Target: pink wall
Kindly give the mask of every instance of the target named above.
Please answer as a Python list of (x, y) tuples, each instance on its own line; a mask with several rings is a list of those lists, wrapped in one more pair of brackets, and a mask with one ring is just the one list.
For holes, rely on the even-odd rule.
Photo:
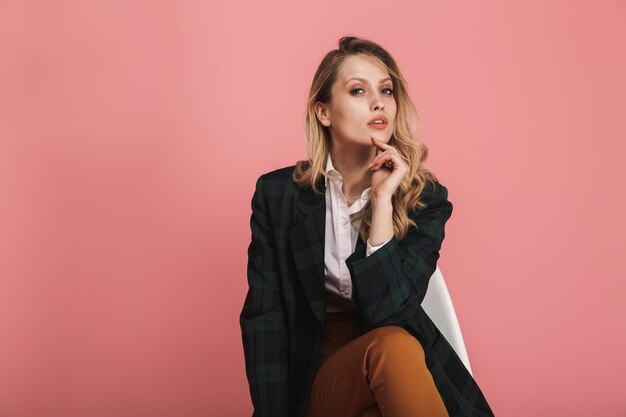
[(378, 41), (398, 59), (422, 116), (421, 138), (431, 149), (428, 165), (448, 188), (455, 207), (439, 263), (451, 292), (477, 381), (498, 416), (624, 416), (626, 256), (624, 144), (626, 137), (626, 6), (623, 1), (413, 2), (350, 2), (224, 2), (216, 7), (207, 2), (101, 1), (46, 2), (4, 1), (0, 7), (0, 330), (0, 413), (3, 417), (192, 416), (249, 416), (251, 412), (238, 319), (246, 288), (246, 251), (250, 236), (249, 215), (254, 182), (261, 173), (293, 163), (306, 155), (302, 123), (305, 97), (317, 64), (341, 35), (356, 34)]

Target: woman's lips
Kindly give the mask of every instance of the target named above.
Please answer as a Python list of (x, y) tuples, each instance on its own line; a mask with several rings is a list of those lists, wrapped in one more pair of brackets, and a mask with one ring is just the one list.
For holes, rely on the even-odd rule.
[(387, 125), (387, 123), (379, 123), (381, 124), (376, 123), (372, 123), (367, 125), (375, 129), (380, 130), (385, 129)]

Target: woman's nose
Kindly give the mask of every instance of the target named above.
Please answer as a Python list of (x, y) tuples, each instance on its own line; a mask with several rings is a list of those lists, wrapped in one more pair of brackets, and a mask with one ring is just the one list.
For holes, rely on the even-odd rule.
[(373, 110), (380, 110), (384, 109), (384, 105), (383, 101), (379, 98), (377, 98), (374, 102), (373, 106)]

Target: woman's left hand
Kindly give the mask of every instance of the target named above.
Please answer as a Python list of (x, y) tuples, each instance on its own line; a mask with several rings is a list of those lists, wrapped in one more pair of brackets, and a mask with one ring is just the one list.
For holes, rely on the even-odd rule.
[[(404, 177), (409, 173), (409, 168), (400, 156), (396, 148), (372, 137), (372, 142), (377, 148), (377, 154), (369, 167), (373, 171), (371, 179), (371, 198), (379, 200), (387, 199), (391, 200), (391, 198)], [(392, 168), (388, 168), (385, 164), (388, 160), (392, 163)]]

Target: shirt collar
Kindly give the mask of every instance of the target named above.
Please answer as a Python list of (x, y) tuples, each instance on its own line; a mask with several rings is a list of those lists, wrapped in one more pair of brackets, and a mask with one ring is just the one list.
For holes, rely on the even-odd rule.
[(326, 167), (326, 171), (336, 178), (332, 179), (338, 180), (342, 180), (342, 176), (340, 172), (335, 169), (333, 164), (332, 161), (331, 155), (329, 152), (327, 159)]

